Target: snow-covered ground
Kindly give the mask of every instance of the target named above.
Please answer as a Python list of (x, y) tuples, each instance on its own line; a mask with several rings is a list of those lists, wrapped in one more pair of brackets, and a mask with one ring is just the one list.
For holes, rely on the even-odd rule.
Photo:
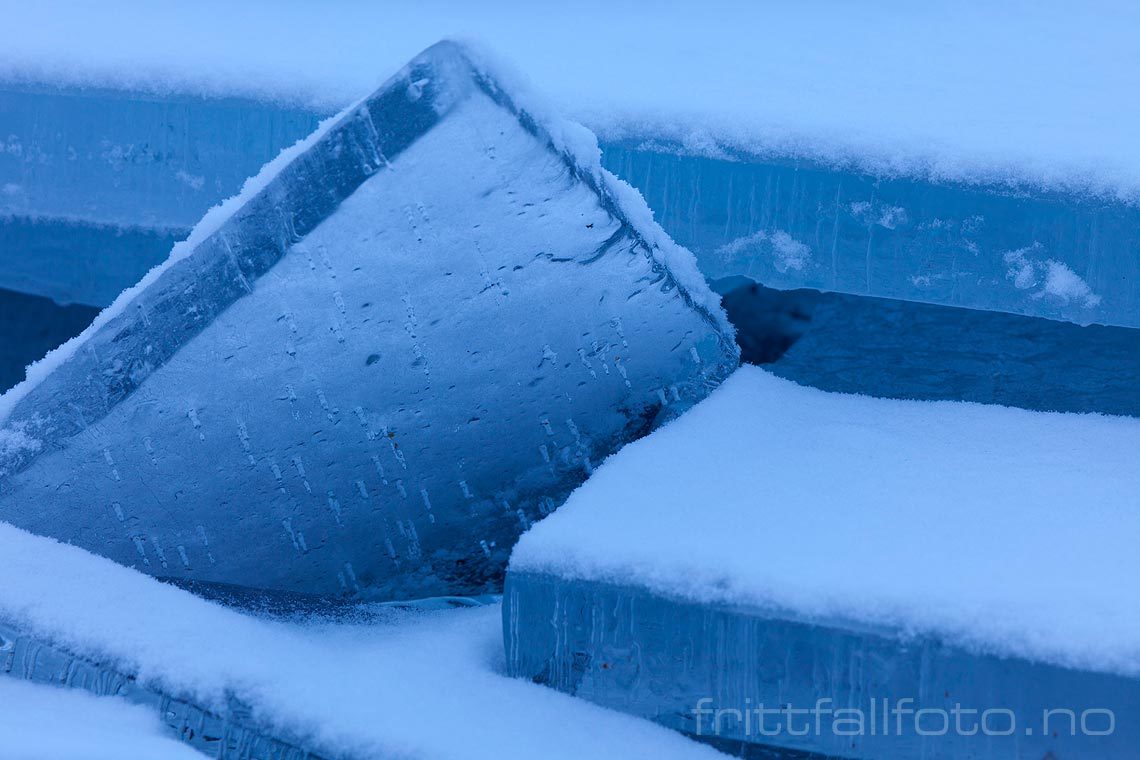
[(549, 4), (434, 2), (391, 4), (352, 2), (330, 7), (297, 2), (228, 4), (218, 1), (147, 4), (118, 0), (95, 4), (62, 0), (34, 3), (0, 2), (0, 80), (105, 85), (173, 92), (252, 95), (335, 110), (369, 91), (411, 56), (446, 35), (481, 40), (527, 73), (566, 115), (581, 120), (606, 138), (629, 136), (681, 140), (693, 151), (714, 153), (723, 146), (857, 164), (888, 172), (983, 180), (1026, 180), (1050, 186), (1107, 190), (1135, 198), (1140, 191), (1140, 154), (1135, 149), (1140, 112), (1140, 5), (1120, 0), (1093, 0), (1078, 4), (1047, 0), (839, 3), (821, 0), (789, 4), (724, 1), (644, 3), (619, 0)]
[(780, 379), (756, 367), (743, 367), (711, 396), (680, 419), (613, 456), (556, 513), (525, 533), (512, 555), (511, 570), (622, 584), (689, 601), (757, 605), (799, 618), (872, 624), (911, 634), (931, 634), (975, 651), (1126, 675), (1140, 674), (1140, 609), (1124, 601), (1122, 586), (1140, 576), (1136, 539), (1140, 532), (1140, 419), (1036, 412), (978, 404), (887, 400), (823, 392)]
[[(190, 698), (203, 708), (223, 710), (229, 695), (250, 705), (259, 727), (274, 728), (316, 752), (332, 756), (458, 758), (694, 758), (718, 756), (713, 751), (659, 727), (505, 675), (500, 605), (440, 612), (401, 611), (374, 608), (355, 622), (310, 620), (287, 623), (254, 618), (217, 605), (86, 552), (0, 524), (0, 618), (71, 652), (108, 662), (123, 672), (138, 674), (141, 681)], [(98, 720), (101, 708), (122, 714), (122, 726), (108, 722), (106, 732), (132, 737), (151, 725), (130, 708), (76, 694), (71, 702), (27, 703), (40, 722), (68, 720), (66, 711), (87, 711), (87, 720)], [(0, 688), (42, 695), (42, 690), (16, 686), (0, 676)], [(38, 738), (29, 734), (26, 739), (33, 748)], [(8, 715), (0, 717), (0, 729), (9, 722)]]
[(152, 711), (114, 697), (97, 697), (82, 691), (26, 682), (0, 676), (0, 758), (7, 760), (188, 760), (201, 759), (201, 755), (164, 733), (157, 715)]

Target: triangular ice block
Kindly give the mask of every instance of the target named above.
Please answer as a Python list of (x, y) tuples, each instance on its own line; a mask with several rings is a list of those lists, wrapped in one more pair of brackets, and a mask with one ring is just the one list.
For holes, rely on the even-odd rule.
[(326, 596), (409, 597), (495, 589), (516, 535), (559, 503), (604, 456), (651, 427), (657, 418), (702, 398), (737, 362), (730, 330), (687, 253), (666, 239), (633, 192), (601, 170), (573, 126), (541, 119), (522, 107), (460, 47), (443, 42), (426, 51), (387, 84), (261, 173), (228, 209), (212, 213), (164, 266), (118, 300), (90, 329), (0, 402), (0, 519), (172, 580)]

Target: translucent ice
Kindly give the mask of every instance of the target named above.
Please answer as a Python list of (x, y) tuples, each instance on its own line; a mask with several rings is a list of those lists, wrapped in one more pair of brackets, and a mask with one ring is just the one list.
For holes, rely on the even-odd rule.
[(734, 367), (737, 358), (723, 315), (687, 253), (666, 239), (634, 192), (599, 168), (592, 135), (522, 107), (455, 45), (432, 47), (371, 96), (274, 161), (236, 199), (211, 212), (169, 259), (97, 318), (91, 329), (31, 371), (30, 379), (0, 399), (5, 429), (35, 443), (0, 453), (0, 519), (62, 539), (165, 578), (307, 594), (406, 597), (482, 591), (495, 586), (515, 536), (558, 504), (610, 451), (700, 398)]

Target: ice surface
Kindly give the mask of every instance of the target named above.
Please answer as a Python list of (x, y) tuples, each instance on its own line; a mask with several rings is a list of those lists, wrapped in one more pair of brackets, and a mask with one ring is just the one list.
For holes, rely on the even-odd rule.
[[(221, 735), (242, 740), (220, 757), (250, 757), (254, 732), (277, 737), (320, 757), (543, 758), (715, 757), (713, 752), (653, 725), (503, 675), (500, 606), (430, 612), (365, 605), (347, 619), (298, 618), (287, 622), (248, 617), (78, 549), (0, 524), (0, 628), (8, 637), (0, 642), (0, 670), (18, 678), (63, 682), (100, 694), (120, 693), (155, 710), (187, 742), (217, 756)], [(275, 757), (301, 758), (281, 748)]]
[(697, 603), (749, 604), (812, 619), (836, 618), (939, 637), (948, 643), (989, 653), (1130, 676), (1140, 675), (1140, 611), (1122, 600), (1118, 580), (1140, 574), (1133, 541), (1138, 529), (1140, 420), (1124, 417), (1044, 413), (966, 403), (898, 401), (829, 393), (802, 387), (753, 367), (743, 367), (707, 401), (647, 439), (624, 448), (595, 473), (556, 514), (529, 530), (512, 554), (511, 572), (544, 573), (562, 578), (614, 582)]
[(515, 535), (554, 507), (610, 451), (698, 400), (736, 365), (730, 329), (689, 255), (666, 238), (634, 191), (602, 170), (591, 134), (550, 117), (529, 101), (525, 110), (453, 44), (432, 47), (379, 91), (276, 159), (237, 198), (210, 212), (166, 262), (99, 316), (92, 327), (30, 371), (28, 380), (0, 398), (4, 427), (42, 445), (0, 459), (0, 518), (35, 532), (55, 536), (161, 577), (309, 594), (414, 597), (494, 589)]
[[(1132, 146), (1140, 125), (1140, 106), (1123, 94), (1137, 90), (1140, 61), (1132, 32), (1140, 23), (1134, 5), (1111, 1), (1071, 6), (1021, 1), (998, 8), (978, 2), (847, 8), (811, 2), (784, 9), (715, 2), (698, 12), (683, 3), (653, 9), (610, 1), (536, 10), (505, 3), (373, 9), (358, 7), (334, 15), (300, 7), (215, 8), (187, 3), (145, 9), (52, 2), (7, 9), (0, 52), (0, 287), (101, 306), (166, 253), (170, 240), (277, 150), (308, 132), (317, 120), (372, 90), (375, 76), (444, 34), (460, 34), (486, 41), (518, 64), (564, 109), (603, 136), (604, 165), (640, 188), (668, 232), (693, 251), (711, 279), (739, 273), (781, 288), (807, 287), (1117, 325), (1140, 326), (1140, 163)], [(130, 16), (129, 30), (114, 19)]]

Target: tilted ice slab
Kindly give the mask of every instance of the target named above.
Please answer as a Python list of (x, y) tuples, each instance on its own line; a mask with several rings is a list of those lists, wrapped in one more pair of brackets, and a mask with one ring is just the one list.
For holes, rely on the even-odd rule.
[(270, 164), (237, 198), (211, 213), (171, 257), (101, 315), (85, 333), (32, 370), (28, 380), (0, 399), (0, 520), (65, 540), (161, 577), (310, 594), (414, 597), (494, 589), (515, 536), (550, 510), (608, 453), (700, 398), (736, 365), (736, 349), (720, 308), (685, 251), (666, 239), (634, 192), (599, 168), (593, 140), (583, 129), (525, 111), (456, 46), (442, 43), (426, 51), (382, 88)]
[[(1140, 734), (1131, 705), (1140, 695), (1140, 614), (1119, 585), (1140, 574), (1134, 543), (1140, 524), (1139, 420), (1103, 416), (1042, 413), (975, 404), (894, 401), (818, 392), (746, 366), (692, 412), (612, 458), (553, 516), (526, 533), (513, 553), (505, 595), (505, 629), (511, 671), (692, 733), (711, 734), (710, 716), (693, 712), (699, 707), (745, 711), (758, 705), (812, 708), (823, 697), (835, 708), (861, 709), (870, 722), (870, 699), (915, 699), (914, 707), (1013, 710), (1020, 724), (1017, 737), (922, 737), (913, 730), (853, 738), (830, 732), (774, 738), (727, 716), (719, 738), (849, 757), (1008, 757), (1018, 747), (1025, 757), (1129, 757)], [(1058, 739), (1040, 732), (1043, 709), (1114, 710), (1113, 736), (1069, 735), (1066, 719), (1057, 717)], [(1105, 729), (1106, 715), (1085, 715), (1090, 732)]]
[[(155, 711), (169, 733), (213, 758), (299, 760), (393, 757), (468, 758), (629, 758), (645, 753), (662, 758), (712, 758), (716, 754), (655, 725), (504, 676), (499, 605), (444, 610), (367, 604), (336, 620), (311, 617), (274, 621), (244, 615), (78, 549), (0, 523), (0, 693), (15, 692), (7, 677), (82, 689), (103, 696), (115, 695)], [(0, 734), (0, 756), (14, 750), (11, 738)], [(130, 745), (123, 743), (118, 757), (129, 756)]]

